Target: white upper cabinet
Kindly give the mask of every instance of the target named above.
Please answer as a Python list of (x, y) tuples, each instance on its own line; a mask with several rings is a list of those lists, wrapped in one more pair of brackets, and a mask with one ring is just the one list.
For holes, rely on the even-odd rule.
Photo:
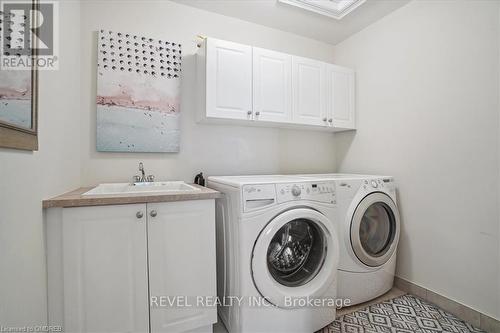
[(289, 122), (292, 116), (291, 107), (292, 86), (291, 83), (292, 58), (290, 55), (269, 50), (253, 47), (253, 104), (254, 120), (277, 122)]
[(351, 129), (355, 129), (355, 74), (353, 70), (335, 65), (327, 64), (326, 70), (327, 76), (327, 114), (329, 125), (336, 128)]
[(206, 45), (206, 112), (208, 117), (212, 117), (230, 119), (251, 119), (252, 113), (252, 47), (230, 42), (212, 39), (208, 39)]
[(327, 126), (326, 118), (325, 101), (325, 64), (319, 61), (294, 56), (292, 59), (292, 78), (293, 88), (292, 92), (293, 98), (293, 119), (295, 123), (312, 125)]
[(355, 91), (353, 70), (311, 59), (291, 55), (265, 49), (230, 42), (207, 38), (200, 46), (197, 56), (198, 121), (236, 123), (240, 125), (258, 125), (280, 127), (288, 127), (338, 131), (355, 129)]

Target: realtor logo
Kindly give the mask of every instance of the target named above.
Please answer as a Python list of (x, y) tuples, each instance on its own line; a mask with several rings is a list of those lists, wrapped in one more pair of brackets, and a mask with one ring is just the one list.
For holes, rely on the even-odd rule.
[(51, 1), (2, 1), (0, 8), (0, 46), (1, 50), (0, 59), (0, 70), (31, 70), (36, 64), (36, 68), (42, 70), (54, 70), (58, 69), (58, 3)]

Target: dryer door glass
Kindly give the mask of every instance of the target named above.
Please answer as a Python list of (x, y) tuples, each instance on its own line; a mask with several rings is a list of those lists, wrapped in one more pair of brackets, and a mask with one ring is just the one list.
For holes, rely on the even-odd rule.
[(273, 278), (281, 284), (290, 287), (295, 287), (303, 285), (307, 283), (317, 275), (323, 264), (327, 249), (324, 235), (322, 230), (314, 221), (307, 219), (296, 219), (287, 223), (281, 227), (271, 240), (267, 253), (267, 266)]
[(368, 207), (361, 220), (359, 231), (359, 235), (363, 249), (371, 256), (378, 257), (386, 253), (390, 247), (390, 243), (394, 239), (395, 231), (395, 222), (394, 215), (390, 209), (385, 203), (377, 202)]
[(357, 206), (354, 212), (351, 223), (351, 243), (354, 253), (361, 262), (369, 266), (375, 267), (380, 266), (387, 262), (391, 257), (395, 250), (399, 239), (399, 213), (397, 207), (390, 197), (385, 194), (379, 192), (375, 192), (368, 195), (361, 200)]

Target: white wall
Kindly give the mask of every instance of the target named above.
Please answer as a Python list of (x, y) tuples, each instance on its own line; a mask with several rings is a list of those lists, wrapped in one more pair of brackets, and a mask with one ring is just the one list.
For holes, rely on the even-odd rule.
[[(271, 129), (199, 125), (194, 122), (195, 103), (194, 86), (194, 56), (197, 33), (330, 61), (333, 53), (332, 46), (286, 33), (165, 1), (86, 1), (80, 5), (79, 1), (63, 1), (60, 6), (60, 71), (40, 73), (39, 137), (40, 151), (33, 153), (4, 149), (0, 150), (0, 325), (5, 326), (41, 325), (46, 323), (46, 270), (41, 200), (82, 186), (107, 181), (126, 181), (136, 172), (138, 161), (144, 161), (148, 172), (154, 174), (160, 179), (182, 179), (190, 182), (198, 169), (210, 174), (219, 174), (333, 171), (335, 166), (333, 134)], [(100, 28), (120, 30), (180, 41), (184, 45), (181, 154), (105, 154), (95, 152), (96, 32)]]
[(80, 116), (79, 99), (80, 90), (79, 71), (79, 39), (74, 37), (79, 34), (79, 4), (75, 2), (60, 4), (60, 71), (41, 71), (39, 81), (39, 151), (35, 153), (4, 149), (0, 149), (0, 300), (0, 325), (5, 326), (46, 325), (46, 278), (43, 224), (41, 202), (43, 198), (47, 198), (80, 186), (80, 137), (74, 133), (79, 133)]
[(498, 1), (413, 1), (336, 46), (334, 57), (337, 63), (354, 67), (357, 72), (357, 94), (358, 128), (356, 135), (351, 133), (339, 134), (336, 139), (338, 171), (394, 175), (399, 185), (399, 195), (402, 217), (402, 232), (399, 250), (398, 275), (413, 282), (500, 319), (498, 274), (499, 250), (498, 188), (499, 124), (498, 107), (499, 87), (498, 83), (499, 67), (499, 14)]
[[(498, 243), (498, 257), (497, 272), (498, 280), (497, 278), (498, 287), (497, 304), (498, 308), (498, 312), (500, 312), (500, 210), (500, 208), (498, 214), (499, 214), (498, 235), (499, 240)], [(499, 167), (497, 171), (499, 172), (499, 180), (498, 187), (499, 194), (498, 198), (497, 207), (500, 207), (500, 116), (499, 118), (499, 130), (498, 137), (499, 143), (498, 150), (499, 162)], [(499, 68), (498, 77), (498, 98), (499, 112), (500, 110), (500, 70)], [(499, 46), (498, 51), (499, 63), (500, 65), (500, 31), (499, 33), (498, 40)], [(500, 5), (498, 8), (499, 14), (499, 19), (500, 17)], [(500, 313), (497, 317), (497, 319), (500, 319)], [(500, 30), (500, 19), (499, 20), (499, 32)]]
[[(81, 74), (82, 78), (82, 148), (83, 184), (90, 185), (105, 181), (126, 181), (137, 172), (138, 161), (144, 161), (146, 171), (156, 175), (157, 179), (180, 179), (191, 182), (196, 173), (202, 169), (207, 175), (292, 172), (333, 171), (335, 166), (333, 134), (325, 133), (229, 126), (200, 125), (195, 123), (195, 66), (196, 38), (198, 34), (234, 41), (328, 61), (332, 60), (333, 46), (287, 33), (167, 1), (85, 1), (82, 5), (81, 39), (83, 46)], [(182, 109), (181, 132), (181, 152), (177, 154), (132, 154), (96, 152), (95, 142), (96, 44), (96, 33), (101, 28), (126, 32), (138, 33), (157, 38), (178, 41), (183, 45)], [(294, 149), (299, 146), (305, 149)]]

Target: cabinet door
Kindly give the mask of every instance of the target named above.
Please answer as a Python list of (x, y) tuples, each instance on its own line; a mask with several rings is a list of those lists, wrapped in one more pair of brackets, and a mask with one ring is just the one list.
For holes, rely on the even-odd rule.
[(212, 117), (230, 119), (252, 119), (252, 47), (230, 42), (212, 39), (207, 39), (206, 70), (206, 97), (207, 117)]
[[(63, 209), (63, 252), (64, 316), (64, 328), (66, 332), (149, 332), (149, 324), (146, 228), (146, 204), (136, 205), (109, 206)], [(138, 212), (142, 212), (143, 218), (138, 218)]]
[(253, 47), (253, 103), (254, 119), (258, 120), (278, 122), (286, 122), (291, 120), (291, 56), (286, 54)]
[(355, 74), (353, 70), (333, 65), (327, 65), (327, 112), (329, 125), (338, 128), (355, 129)]
[(327, 126), (327, 122), (325, 110), (325, 64), (319, 61), (292, 56), (292, 73), (293, 95), (293, 121), (300, 124)]
[[(209, 307), (197, 306), (197, 296), (214, 298), (216, 294), (215, 215), (214, 200), (196, 200), (188, 201), (148, 204), (148, 236), (151, 308), (150, 307), (151, 328), (152, 332), (166, 332), (170, 333), (191, 330), (213, 324), (217, 321), (216, 306)], [(160, 302), (163, 295), (164, 303)]]

